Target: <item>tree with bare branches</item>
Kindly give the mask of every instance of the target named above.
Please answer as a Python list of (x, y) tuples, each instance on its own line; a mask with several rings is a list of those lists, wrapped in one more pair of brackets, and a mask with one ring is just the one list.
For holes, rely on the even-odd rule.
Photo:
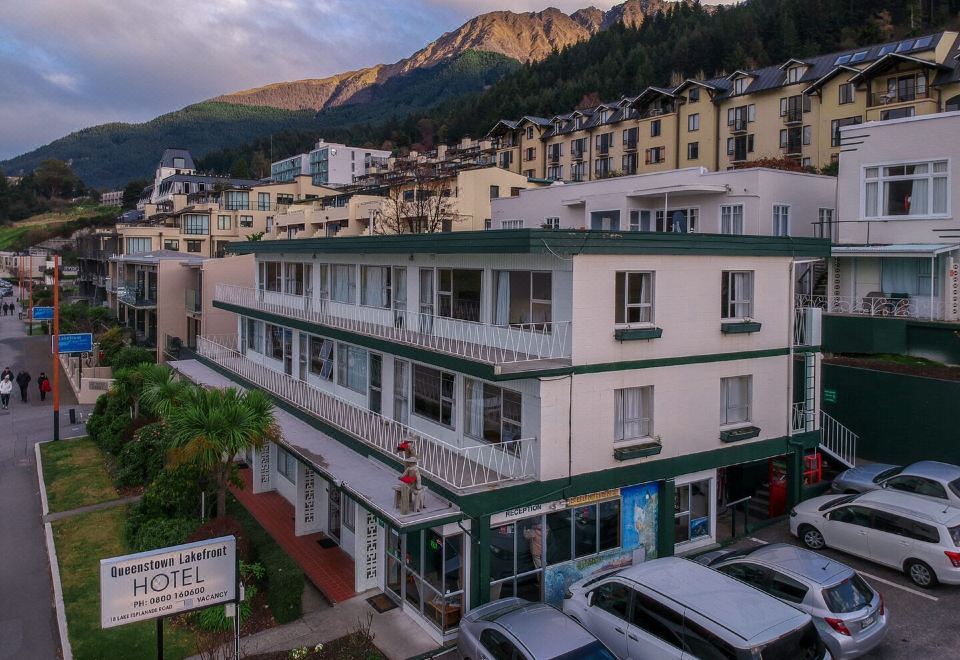
[(437, 233), (450, 230), (453, 223), (459, 219), (456, 209), (455, 198), (451, 189), (451, 178), (438, 175), (433, 165), (415, 163), (401, 170), (402, 174), (399, 179), (391, 184), (374, 219), (373, 233), (389, 235), (421, 233)]

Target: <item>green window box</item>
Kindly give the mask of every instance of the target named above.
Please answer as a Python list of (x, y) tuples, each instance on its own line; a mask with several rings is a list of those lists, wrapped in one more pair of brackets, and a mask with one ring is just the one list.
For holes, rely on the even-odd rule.
[(751, 322), (730, 322), (721, 324), (721, 331), (725, 334), (738, 334), (759, 332), (762, 324), (758, 322), (749, 321)]
[(613, 453), (616, 461), (623, 461), (650, 456), (659, 454), (662, 450), (662, 446), (659, 442), (654, 441), (616, 448)]
[(754, 438), (760, 435), (761, 429), (754, 426), (749, 426), (728, 430), (720, 432), (720, 440), (725, 443), (731, 443)]
[(614, 336), (616, 340), (621, 341), (646, 340), (657, 339), (661, 337), (663, 332), (662, 328), (656, 327), (649, 327), (645, 328), (627, 328), (615, 329)]

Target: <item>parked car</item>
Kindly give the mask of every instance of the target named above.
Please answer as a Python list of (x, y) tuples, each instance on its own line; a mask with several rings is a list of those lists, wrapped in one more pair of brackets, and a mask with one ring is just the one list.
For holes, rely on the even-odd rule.
[(930, 588), (941, 582), (947, 584), (960, 584), (960, 508), (887, 488), (862, 494), (820, 496), (798, 504), (790, 511), (790, 529), (808, 548), (816, 550), (830, 547), (903, 571), (919, 587)]
[(809, 615), (735, 579), (686, 559), (668, 556), (576, 582), (569, 589), (563, 607), (565, 612), (582, 624), (620, 658), (661, 659), (699, 658), (705, 660), (723, 659), (814, 660), (831, 657), (820, 637)]
[(836, 493), (860, 493), (886, 488), (931, 498), (940, 501), (946, 500), (953, 506), (960, 507), (960, 466), (934, 461), (921, 461), (905, 467), (886, 464), (869, 464), (841, 472), (833, 481), (831, 488)]
[(804, 611), (812, 616), (821, 638), (834, 658), (844, 660), (861, 656), (882, 642), (888, 631), (888, 617), (881, 594), (872, 588), (865, 579), (850, 567), (806, 549), (788, 544), (779, 543), (756, 546), (742, 550), (716, 550), (697, 557), (696, 561), (744, 582)]
[(530, 602), (519, 598), (504, 598), (473, 609), (460, 623), (457, 649), (461, 660), (615, 660), (615, 656), (597, 638), (557, 609), (547, 604)]

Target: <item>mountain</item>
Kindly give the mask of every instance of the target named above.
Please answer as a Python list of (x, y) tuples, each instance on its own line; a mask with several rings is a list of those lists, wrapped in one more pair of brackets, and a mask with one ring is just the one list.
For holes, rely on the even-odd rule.
[[(149, 177), (163, 148), (173, 145), (190, 149), (195, 157), (284, 131), (304, 133), (323, 131), (325, 137), (350, 136), (348, 130), (360, 123), (385, 121), (414, 112), (420, 112), (455, 97), (484, 90), (521, 63), (539, 62), (625, 20), (634, 28), (662, 10), (693, 4), (696, 0), (629, 0), (605, 13), (591, 6), (568, 15), (554, 8), (536, 12), (495, 11), (475, 17), (456, 30), (444, 34), (409, 57), (392, 64), (382, 64), (325, 78), (279, 83), (219, 96), (138, 124), (110, 123), (83, 129), (23, 155), (1, 162), (0, 169), (7, 173), (30, 172), (48, 157), (71, 162), (76, 173), (91, 187), (114, 188), (134, 178)], [(275, 153), (276, 159), (289, 154)]]

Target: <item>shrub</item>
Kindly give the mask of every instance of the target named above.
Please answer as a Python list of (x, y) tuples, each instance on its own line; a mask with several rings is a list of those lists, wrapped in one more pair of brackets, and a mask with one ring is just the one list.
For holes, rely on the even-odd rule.
[[(239, 567), (240, 577), (244, 585), (244, 599), (240, 605), (240, 622), (248, 620), (252, 612), (252, 601), (258, 592), (257, 583), (263, 578), (265, 571), (263, 566), (258, 563), (249, 564), (241, 560)], [(198, 612), (196, 618), (198, 626), (203, 630), (212, 631), (222, 631), (231, 630), (234, 624), (232, 619), (226, 617), (224, 607), (218, 606), (206, 608)]]
[(134, 552), (141, 552), (184, 543), (190, 534), (194, 531), (198, 524), (198, 520), (179, 517), (177, 518), (156, 518), (144, 521), (138, 528), (131, 539), (131, 547)]
[(116, 485), (120, 487), (126, 487), (149, 484), (160, 474), (164, 466), (167, 445), (164, 425), (160, 422), (144, 425), (135, 433), (132, 440), (124, 444), (118, 455), (117, 468), (115, 479)]
[(198, 483), (200, 472), (192, 466), (183, 466), (173, 469), (161, 470), (155, 479), (146, 488), (140, 502), (132, 510), (126, 522), (126, 535), (129, 545), (135, 546), (141, 528), (156, 519), (170, 519), (177, 518), (194, 520), (187, 535), (193, 532), (199, 524), (200, 490)]
[(111, 364), (112, 368), (116, 370), (135, 367), (144, 363), (152, 363), (156, 362), (156, 355), (154, 351), (139, 347), (123, 347), (112, 356)]
[(99, 397), (87, 422), (87, 430), (90, 437), (104, 452), (115, 456), (119, 454), (128, 437), (131, 425), (131, 420), (128, 407), (120, 397), (113, 393), (108, 393)]
[(126, 345), (125, 341), (123, 328), (119, 326), (114, 326), (98, 337), (99, 350), (103, 353), (103, 364), (108, 366), (112, 365), (113, 359), (120, 350)]

